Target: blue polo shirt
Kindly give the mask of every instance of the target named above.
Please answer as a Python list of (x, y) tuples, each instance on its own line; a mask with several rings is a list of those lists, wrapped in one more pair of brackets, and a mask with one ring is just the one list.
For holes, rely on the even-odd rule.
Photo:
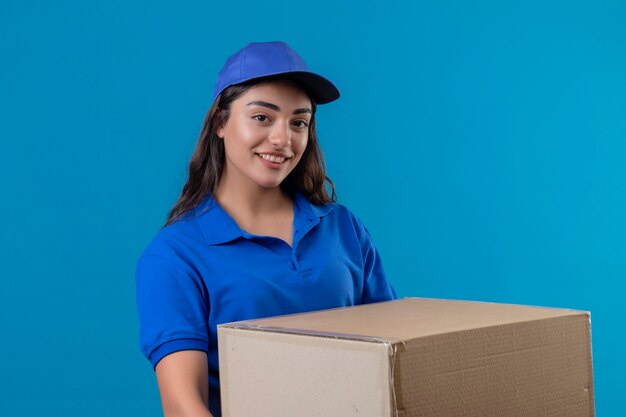
[(136, 271), (137, 303), (140, 322), (140, 349), (154, 366), (166, 355), (181, 350), (199, 350), (208, 352), (210, 411), (220, 417), (217, 325), (229, 322), (362, 304), (397, 299), (396, 292), (386, 277), (380, 257), (367, 230), (360, 220), (343, 205), (336, 203), (320, 206), (314, 205), (299, 193), (294, 199), (293, 247), (279, 238), (249, 234), (240, 228), (212, 197), (208, 197), (195, 209), (160, 231), (139, 258)]

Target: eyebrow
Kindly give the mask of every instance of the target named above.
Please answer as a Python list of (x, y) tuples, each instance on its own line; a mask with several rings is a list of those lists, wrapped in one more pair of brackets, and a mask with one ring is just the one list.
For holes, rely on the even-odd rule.
[[(266, 107), (271, 109), (275, 111), (280, 111), (280, 107), (274, 104), (262, 101), (255, 101), (248, 103), (247, 106), (254, 106), (254, 105)], [(300, 108), (293, 111), (293, 114), (312, 113), (311, 109), (309, 108)]]

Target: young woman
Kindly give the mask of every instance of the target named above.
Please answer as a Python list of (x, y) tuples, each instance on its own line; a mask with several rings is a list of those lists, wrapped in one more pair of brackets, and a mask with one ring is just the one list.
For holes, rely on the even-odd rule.
[(142, 351), (154, 366), (166, 416), (221, 416), (216, 325), (221, 323), (397, 299), (395, 290), (386, 278), (378, 253), (366, 228), (346, 207), (335, 202), (334, 186), (326, 174), (315, 130), (316, 106), (339, 98), (338, 89), (325, 78), (309, 71), (301, 57), (284, 42), (249, 43), (229, 58), (218, 76), (213, 103), (208, 112), (197, 146), (190, 163), (188, 180), (165, 225), (142, 254), (137, 265), (137, 300), (140, 322), (140, 343)]

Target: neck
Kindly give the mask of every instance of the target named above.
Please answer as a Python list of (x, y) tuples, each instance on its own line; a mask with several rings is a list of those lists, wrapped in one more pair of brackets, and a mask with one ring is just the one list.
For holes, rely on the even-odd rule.
[(291, 198), (284, 193), (280, 187), (266, 188), (261, 187), (256, 184), (231, 184), (225, 176), (220, 181), (216, 190), (214, 197), (221, 206), (236, 217), (238, 214), (251, 217), (257, 217), (269, 213), (275, 213), (287, 206), (291, 207), (292, 203)]

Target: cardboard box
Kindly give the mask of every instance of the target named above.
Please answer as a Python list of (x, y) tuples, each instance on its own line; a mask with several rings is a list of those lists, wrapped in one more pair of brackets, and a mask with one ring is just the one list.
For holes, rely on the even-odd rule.
[(589, 312), (570, 310), (476, 302), (409, 298), (394, 301), (225, 324), (218, 327), (222, 409), (224, 417), (295, 417), (314, 416), (333, 417), (356, 416), (378, 417), (519, 416), (594, 416), (594, 403)]

